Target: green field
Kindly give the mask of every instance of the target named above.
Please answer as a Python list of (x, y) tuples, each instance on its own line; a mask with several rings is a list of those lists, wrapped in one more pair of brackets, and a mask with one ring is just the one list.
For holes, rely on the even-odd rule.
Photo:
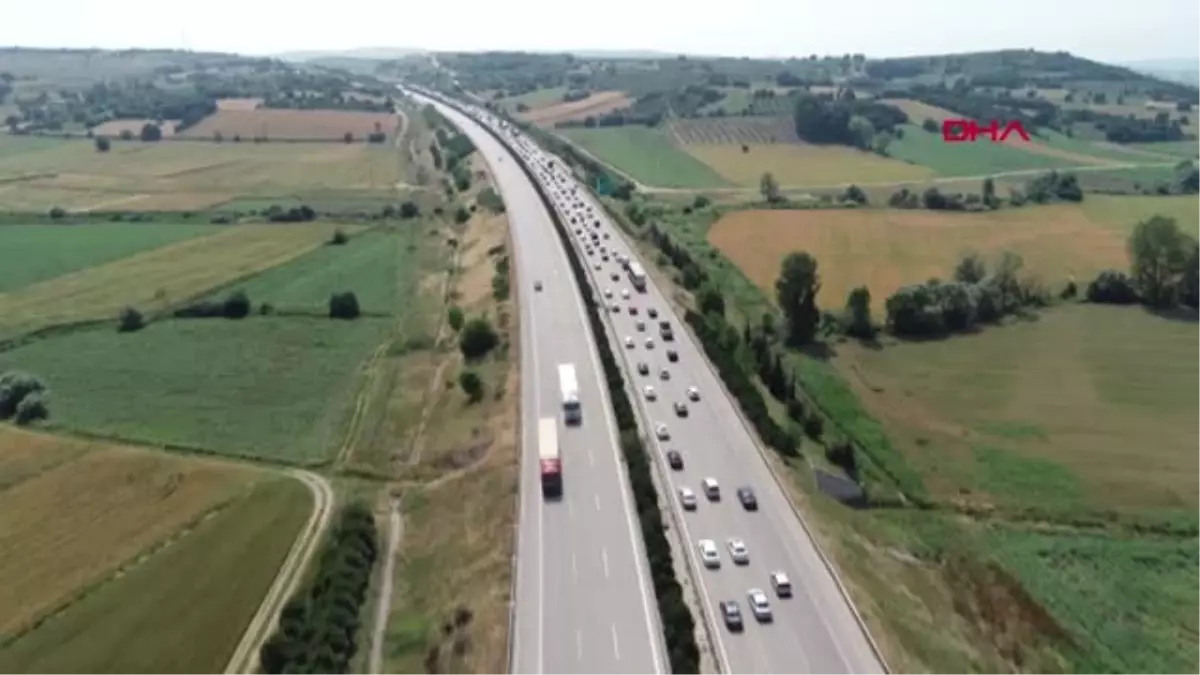
[[(346, 244), (338, 246), (326, 245), (294, 261), (268, 270), (237, 285), (256, 303), (270, 303), (276, 310), (299, 311), (325, 314), (330, 294), (349, 290), (355, 293), (364, 312), (392, 314), (412, 290), (411, 286), (416, 280), (414, 275), (408, 273), (414, 264), (414, 254), (407, 251), (410, 238), (397, 230), (368, 232), (350, 239)], [(223, 297), (226, 293), (218, 292), (213, 298)]]
[(9, 292), (31, 284), (81, 269), (107, 263), (140, 252), (185, 239), (217, 232), (220, 226), (191, 224), (132, 223), (89, 223), (80, 225), (0, 225), (0, 293)]
[(904, 137), (893, 141), (888, 147), (888, 154), (892, 157), (927, 167), (945, 176), (980, 176), (1009, 171), (1033, 169), (1050, 169), (1077, 166), (1080, 162), (1067, 159), (1037, 154), (1006, 144), (992, 143), (985, 138), (975, 143), (946, 143), (939, 133), (930, 133), (915, 124), (904, 125)]
[(328, 458), (338, 445), (356, 393), (359, 366), (390, 330), (391, 320), (363, 318), (349, 322), (318, 318), (251, 317), (240, 321), (220, 319), (172, 320), (152, 324), (139, 332), (122, 334), (107, 326), (43, 339), (0, 354), (0, 372), (16, 367), (43, 376), (53, 391), (52, 422), (57, 426), (149, 443), (169, 443), (226, 453), (299, 463), (314, 463)]
[(0, 649), (0, 672), (221, 672), (270, 586), (311, 509), (312, 498), (306, 487), (293, 479), (273, 478), (256, 483), (247, 493), (130, 570), (97, 586), (89, 593), (31, 631)]
[(643, 184), (659, 187), (688, 188), (709, 188), (729, 185), (714, 170), (676, 147), (658, 130), (637, 125), (596, 129), (565, 129), (560, 132), (605, 162), (628, 174)]
[(1173, 155), (1187, 159), (1196, 159), (1200, 153), (1200, 145), (1197, 140), (1184, 140), (1180, 141), (1159, 143), (1145, 143), (1133, 144), (1133, 147), (1153, 152), (1163, 153)]
[(1170, 157), (1165, 156), (1157, 158), (1142, 152), (1131, 152), (1117, 147), (1104, 145), (1085, 139), (1070, 137), (1050, 129), (1039, 129), (1039, 135), (1035, 140), (1045, 146), (1082, 155), (1100, 158), (1123, 164), (1159, 164), (1171, 161)]

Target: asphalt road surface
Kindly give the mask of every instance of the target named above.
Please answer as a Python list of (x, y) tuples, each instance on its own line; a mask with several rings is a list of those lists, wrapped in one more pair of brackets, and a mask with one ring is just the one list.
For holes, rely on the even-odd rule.
[[(509, 151), (473, 121), (443, 104), (435, 106), (469, 136), (489, 165), (505, 202), (514, 242), (520, 312), (522, 448), (515, 617), (512, 670), (517, 673), (667, 673), (657, 609), (619, 446), (600, 363), (569, 263), (541, 199)], [(563, 460), (564, 492), (560, 501), (543, 500), (538, 473), (538, 419), (556, 417)], [(574, 363), (583, 411), (582, 426), (564, 425), (557, 365)], [(543, 291), (534, 291), (534, 280), (542, 281)]]

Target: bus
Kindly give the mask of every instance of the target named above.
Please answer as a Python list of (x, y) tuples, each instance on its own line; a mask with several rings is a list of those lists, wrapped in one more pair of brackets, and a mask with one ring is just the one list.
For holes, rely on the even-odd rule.
[(562, 492), (562, 465), (557, 433), (557, 422), (555, 418), (540, 418), (538, 438), (539, 446), (539, 471), (543, 495), (550, 498), (561, 496)]
[(639, 263), (631, 261), (628, 266), (628, 276), (633, 286), (640, 292), (645, 292), (646, 284), (646, 273)]

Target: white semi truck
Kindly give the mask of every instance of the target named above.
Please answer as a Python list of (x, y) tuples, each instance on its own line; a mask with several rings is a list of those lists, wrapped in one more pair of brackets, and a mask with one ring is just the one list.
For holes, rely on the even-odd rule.
[(564, 420), (569, 425), (579, 424), (582, 420), (582, 411), (574, 364), (559, 364), (558, 369)]

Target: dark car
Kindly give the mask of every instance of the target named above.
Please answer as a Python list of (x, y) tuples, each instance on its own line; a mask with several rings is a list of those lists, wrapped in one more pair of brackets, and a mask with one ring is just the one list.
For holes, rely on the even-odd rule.
[(628, 309), (628, 313), (631, 315), (636, 315), (638, 314), (638, 310), (636, 306), (632, 305), (630, 305)]
[(666, 454), (669, 466), (675, 470), (682, 470), (684, 466), (681, 454), (675, 450), (669, 450)]
[(652, 319), (654, 319), (658, 317), (658, 313), (656, 309), (652, 307), (648, 309), (648, 316)]
[(678, 353), (674, 350), (667, 350), (667, 357), (670, 362), (678, 362)]
[(758, 505), (756, 496), (753, 490), (748, 486), (745, 486), (738, 488), (737, 493), (738, 499), (746, 510), (750, 511), (754, 511), (758, 510)]
[(687, 405), (683, 402), (676, 402), (674, 405), (674, 409), (676, 413), (679, 417), (688, 417), (688, 410)]
[(640, 375), (649, 375), (649, 370), (648, 365), (644, 362), (639, 362), (637, 366), (637, 369)]
[(719, 604), (721, 614), (725, 624), (729, 630), (736, 632), (742, 631), (744, 627), (742, 615), (739, 607), (735, 601), (721, 601)]
[(620, 280), (620, 278), (619, 274), (615, 273), (614, 272), (611, 276), (612, 281), (616, 282)]

